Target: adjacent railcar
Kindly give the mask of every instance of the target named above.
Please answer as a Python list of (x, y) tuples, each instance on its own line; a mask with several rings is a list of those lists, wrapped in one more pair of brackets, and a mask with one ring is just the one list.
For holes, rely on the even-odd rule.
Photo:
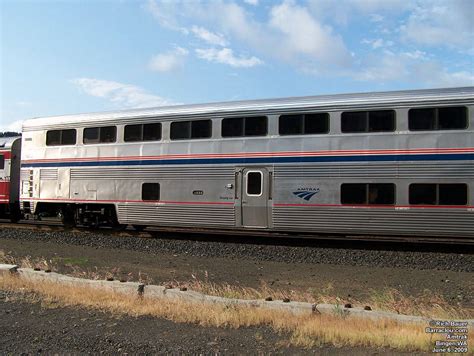
[(180, 106), (42, 118), (26, 121), (23, 126), (21, 184), (21, 206), (25, 213), (60, 213), (67, 224), (131, 224), (139, 228), (145, 226), (183, 226), (226, 229), (266, 230), (284, 232), (396, 235), (418, 235), (474, 237), (474, 87), (323, 96)]
[(19, 137), (7, 137), (3, 138), (0, 138), (0, 217), (8, 217), (11, 221), (15, 222), (20, 219), (19, 191), (18, 187), (20, 178), (21, 138)]

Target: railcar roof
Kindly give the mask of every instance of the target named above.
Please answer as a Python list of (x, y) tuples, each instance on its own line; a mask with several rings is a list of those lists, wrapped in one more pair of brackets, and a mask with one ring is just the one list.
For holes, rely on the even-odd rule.
[(21, 136), (16, 136), (12, 137), (0, 137), (0, 149), (11, 148), (12, 145), (14, 141), (21, 138)]
[(286, 110), (307, 108), (324, 109), (365, 106), (369, 106), (396, 103), (401, 104), (431, 102), (451, 100), (474, 100), (474, 86), (468, 87), (397, 91), (327, 95), (270, 99), (211, 103), (203, 104), (181, 105), (103, 112), (45, 117), (26, 120), (23, 124), (23, 129), (31, 129), (36, 127), (83, 122), (105, 121), (138, 117), (166, 117), (213, 114), (230, 114), (239, 112), (265, 112), (279, 110)]

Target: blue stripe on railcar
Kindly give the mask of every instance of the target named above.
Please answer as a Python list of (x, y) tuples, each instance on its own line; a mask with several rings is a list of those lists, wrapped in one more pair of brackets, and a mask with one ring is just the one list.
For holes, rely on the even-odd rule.
[(360, 162), (369, 161), (373, 162), (384, 161), (445, 161), (468, 160), (474, 160), (474, 153), (467, 154), (421, 154), (399, 155), (344, 156), (284, 157), (261, 157), (219, 158), (197, 158), (175, 159), (149, 160), (98, 161), (71, 161), (49, 162), (25, 163), (21, 167), (56, 167), (99, 166), (137, 166), (141, 165), (145, 166), (154, 165), (185, 165), (208, 164), (269, 164), (282, 163), (337, 162)]

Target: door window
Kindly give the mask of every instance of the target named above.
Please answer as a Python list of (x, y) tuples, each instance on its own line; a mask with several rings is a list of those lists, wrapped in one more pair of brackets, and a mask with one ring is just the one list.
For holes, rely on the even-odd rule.
[(258, 171), (253, 171), (255, 172), (248, 172), (247, 175), (247, 195), (252, 196), (260, 196), (262, 193), (262, 180), (263, 176), (262, 172)]

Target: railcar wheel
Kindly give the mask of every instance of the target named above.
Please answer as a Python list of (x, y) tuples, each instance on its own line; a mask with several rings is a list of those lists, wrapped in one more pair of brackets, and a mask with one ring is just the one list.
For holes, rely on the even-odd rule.
[(59, 215), (64, 226), (68, 228), (71, 228), (76, 226), (75, 212), (75, 209), (71, 207), (66, 207), (61, 210)]
[(19, 214), (12, 214), (10, 217), (10, 222), (12, 223), (16, 223), (21, 219), (21, 215)]
[(124, 231), (127, 227), (129, 225), (125, 224), (121, 224), (117, 223), (113, 225), (112, 228), (115, 231)]
[(22, 215), (19, 208), (13, 208), (10, 214), (10, 221), (13, 223), (17, 223), (22, 217)]
[(141, 225), (132, 225), (132, 226), (135, 230), (135, 231), (139, 232), (143, 231), (146, 227), (147, 226)]

